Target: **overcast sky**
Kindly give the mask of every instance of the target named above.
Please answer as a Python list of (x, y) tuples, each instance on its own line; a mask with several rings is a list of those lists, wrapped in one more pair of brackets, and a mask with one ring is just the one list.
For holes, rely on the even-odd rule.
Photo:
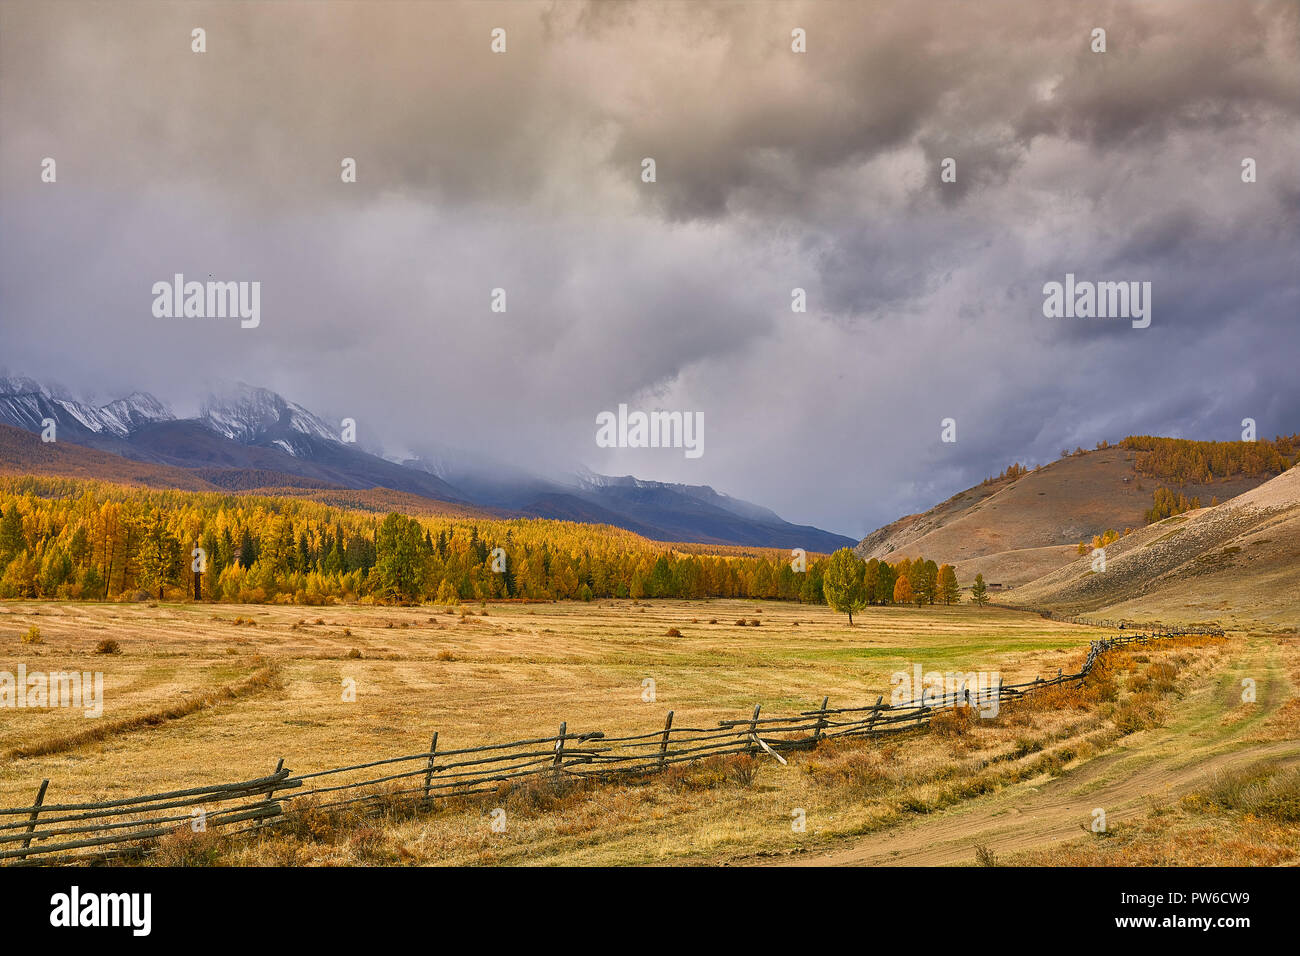
[[(217, 382), (261, 384), (328, 416), (354, 416), (365, 437), (396, 453), (450, 444), (547, 470), (581, 463), (599, 472), (708, 484), (801, 521), (857, 536), (904, 513), (923, 509), (1017, 460), (1032, 464), (1134, 432), (1235, 440), (1248, 416), (1265, 436), (1300, 431), (1300, 6), (1295, 3), (905, 0), (897, 3), (292, 3), (156, 4), (0, 3), (0, 367), (109, 399), (143, 388), (188, 414)], [(151, 287), (175, 275), (261, 282), (261, 325), (153, 317)], [(618, 406), (703, 412), (705, 451), (597, 448), (595, 415)], [(1083, 279), (1152, 282), (1152, 325), (1042, 315), (1044, 282)], [(808, 312), (791, 312), (792, 288), (807, 289)], [(357, 183), (341, 182), (342, 158), (356, 158)], [(57, 183), (41, 183), (43, 158), (57, 160)], [(506, 53), (490, 51), (492, 28), (506, 29)], [(956, 159), (956, 183), (940, 182), (943, 158)], [(641, 182), (642, 158), (655, 158), (657, 182)], [(807, 53), (791, 52), (792, 29), (806, 30)], [(1242, 183), (1243, 158), (1256, 160), (1258, 182)], [(191, 53), (193, 28), (206, 30), (206, 53)], [(489, 310), (496, 287), (508, 294), (505, 314)], [(946, 417), (956, 419), (956, 443), (939, 440)], [(1106, 29), (1106, 53), (1091, 52), (1095, 27)]]

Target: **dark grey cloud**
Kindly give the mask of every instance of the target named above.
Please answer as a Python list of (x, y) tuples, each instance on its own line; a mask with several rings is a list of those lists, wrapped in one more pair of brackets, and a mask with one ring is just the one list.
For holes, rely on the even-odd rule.
[[(1296, 4), (1192, 2), (578, 3), (13, 3), (0, 4), (0, 366), (107, 396), (149, 388), (186, 410), (224, 380), (262, 384), (323, 413), (356, 417), (366, 437), (400, 453), (436, 443), (552, 470), (578, 461), (601, 471), (713, 484), (799, 520), (854, 534), (927, 506), (1017, 460), (1035, 464), (1072, 447), (1144, 432), (1231, 439), (1249, 415), (1266, 435), (1300, 428), (1300, 384), (1294, 375), (1300, 234), (1300, 26)], [(149, 287), (175, 273), (263, 282), (263, 325), (255, 330), (153, 319)], [(596, 449), (594, 415), (620, 403), (704, 411), (706, 455)], [(1156, 308), (1151, 328), (1042, 317), (1042, 285), (1064, 277), (1152, 281)], [(490, 53), (489, 30), (507, 28), (509, 53)], [(58, 185), (38, 181), (44, 156), (58, 159)], [(358, 159), (359, 183), (339, 182), (342, 157)], [(938, 442), (944, 417), (958, 419), (958, 443)], [(192, 27), (207, 29), (208, 53), (189, 52)], [(642, 157), (657, 159), (658, 183), (639, 182)], [(789, 52), (793, 27), (807, 29), (808, 54)], [(958, 183), (940, 183), (939, 161), (956, 158)], [(1258, 160), (1259, 182), (1241, 183), (1242, 157)], [(488, 311), (494, 287), (507, 288), (508, 313)], [(1107, 29), (1108, 53), (1089, 52), (1089, 32)], [(807, 289), (809, 313), (790, 312), (793, 287)]]

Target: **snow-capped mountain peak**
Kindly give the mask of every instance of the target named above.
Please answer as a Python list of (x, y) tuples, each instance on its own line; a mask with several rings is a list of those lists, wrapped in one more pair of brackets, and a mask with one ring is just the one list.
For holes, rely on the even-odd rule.
[(167, 406), (150, 394), (138, 391), (102, 406), (97, 406), (74, 399), (66, 389), (58, 386), (50, 386), (22, 376), (0, 377), (0, 422), (31, 430), (40, 430), (45, 419), (52, 418), (61, 425), (79, 427), (98, 435), (126, 437), (142, 426), (153, 422), (171, 420), (175, 417)]
[(200, 421), (210, 429), (228, 439), (244, 444), (274, 444), (297, 457), (307, 453), (307, 445), (297, 440), (297, 436), (317, 438), (336, 443), (340, 441), (339, 434), (322, 419), (303, 407), (287, 400), (271, 390), (240, 383), (224, 396), (210, 396), (201, 411)]
[(144, 425), (153, 422), (174, 420), (175, 416), (167, 405), (149, 393), (137, 391), (125, 397), (109, 403), (98, 410), (101, 419), (109, 430), (124, 437)]

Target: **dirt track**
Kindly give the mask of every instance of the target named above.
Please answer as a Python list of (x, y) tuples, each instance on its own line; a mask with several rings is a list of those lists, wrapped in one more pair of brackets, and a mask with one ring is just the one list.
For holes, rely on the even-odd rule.
[[(872, 836), (839, 849), (789, 858), (781, 864), (800, 866), (929, 865), (974, 863), (976, 845), (982, 844), (998, 855), (1039, 848), (1082, 836), (1092, 821), (1093, 808), (1104, 808), (1109, 826), (1145, 814), (1151, 802), (1177, 797), (1199, 785), (1213, 772), (1270, 759), (1285, 763), (1300, 761), (1300, 740), (1249, 744), (1243, 739), (1283, 703), (1287, 679), (1277, 660), (1277, 648), (1262, 638), (1251, 638), (1240, 656), (1183, 700), (1169, 726), (1127, 737), (1120, 748), (1082, 763), (1055, 778), (1045, 777)], [(1237, 705), (1241, 677), (1254, 676), (1260, 688), (1260, 702), (1255, 713), (1226, 727), (1220, 722)]]

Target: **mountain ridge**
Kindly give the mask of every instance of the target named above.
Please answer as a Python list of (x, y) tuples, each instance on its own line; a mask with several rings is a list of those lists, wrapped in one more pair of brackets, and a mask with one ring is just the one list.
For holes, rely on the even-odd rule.
[[(485, 509), (492, 513), (612, 524), (655, 540), (804, 549), (816, 553), (854, 544), (854, 539), (810, 526), (790, 524), (768, 508), (719, 492), (707, 485), (689, 485), (601, 475), (581, 467), (565, 478), (546, 478), (519, 467), (468, 461), (449, 454), (434, 458), (387, 458), (346, 441), (324, 418), (268, 389), (241, 383), (206, 398), (196, 418), (177, 418), (167, 404), (140, 390), (102, 405), (79, 401), (63, 389), (23, 377), (0, 378), (0, 424), (39, 434), (47, 418), (57, 422), (57, 440), (95, 449), (128, 462), (187, 471), (213, 490), (250, 491), (269, 487), (351, 491), (379, 488), (420, 496), (443, 505)], [(98, 469), (111, 481), (115, 470), (136, 479), (139, 468), (102, 458), (63, 461), (56, 456), (45, 462), (48, 468)]]

